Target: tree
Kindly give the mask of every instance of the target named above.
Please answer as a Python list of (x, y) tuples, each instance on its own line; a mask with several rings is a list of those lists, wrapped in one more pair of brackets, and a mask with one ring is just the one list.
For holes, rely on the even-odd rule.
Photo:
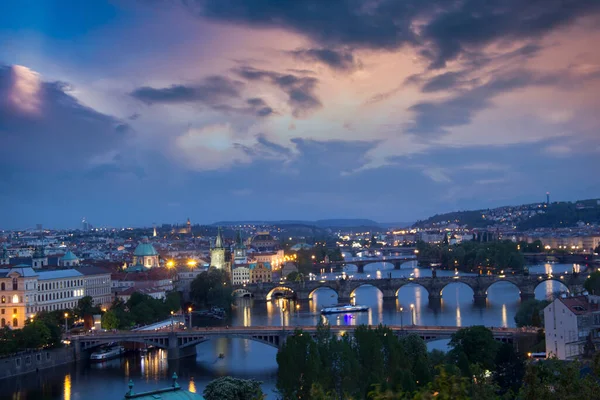
[(102, 316), (101, 323), (103, 328), (111, 330), (112, 329), (118, 329), (120, 326), (119, 320), (115, 311), (111, 310), (106, 311)]
[(516, 352), (512, 344), (504, 343), (500, 347), (495, 360), (496, 366), (493, 376), (500, 389), (500, 394), (509, 393), (513, 395), (517, 393), (522, 383), (525, 372), (525, 361), (522, 355)]
[(52, 334), (49, 328), (44, 321), (43, 321), (37, 319), (27, 324), (21, 329), (20, 334), (23, 348), (32, 349), (37, 349), (46, 346), (50, 343), (52, 338)]
[(474, 326), (461, 329), (454, 333), (449, 344), (452, 348), (450, 355), (453, 359), (458, 360), (464, 355), (470, 364), (478, 364), (483, 368), (487, 370), (493, 370), (495, 366), (495, 360), (498, 347), (498, 343), (495, 341), (491, 330), (482, 326)]
[(175, 291), (171, 291), (167, 293), (165, 301), (166, 308), (169, 313), (171, 311), (175, 312), (181, 309), (181, 296), (179, 292)]
[(584, 287), (588, 292), (589, 293), (595, 295), (599, 295), (600, 293), (600, 271), (596, 271), (591, 273), (584, 283)]
[(317, 345), (310, 335), (304, 333), (300, 330), (296, 330), (293, 335), (288, 337), (276, 357), (279, 366), (278, 371), (277, 388), (280, 394), (286, 399), (311, 399), (310, 392), (314, 383), (316, 383), (321, 373), (319, 366), (319, 355), (317, 349)]
[(519, 307), (516, 314), (514, 318), (517, 327), (532, 326), (543, 327), (543, 321), (542, 314), (543, 310), (550, 302), (546, 300), (541, 300), (531, 299), (520, 303)]
[(95, 306), (94, 305), (92, 296), (86, 296), (78, 300), (77, 306), (75, 309), (75, 313), (82, 318), (89, 315), (100, 314), (100, 308)]
[(261, 400), (265, 398), (260, 386), (262, 382), (251, 380), (240, 379), (229, 377), (220, 377), (208, 383), (203, 393), (205, 400)]
[(196, 305), (200, 307), (205, 307), (216, 306), (228, 309), (231, 307), (232, 297), (232, 286), (227, 282), (230, 282), (227, 272), (216, 268), (210, 268), (209, 270), (201, 273), (193, 280), (190, 286), (191, 297)]

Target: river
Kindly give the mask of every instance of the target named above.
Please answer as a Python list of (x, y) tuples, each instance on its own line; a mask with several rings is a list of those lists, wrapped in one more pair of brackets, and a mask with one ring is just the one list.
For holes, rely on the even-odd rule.
[[(203, 343), (197, 347), (197, 357), (167, 363), (165, 351), (154, 351), (145, 356), (137, 354), (95, 365), (82, 363), (1, 381), (0, 400), (90, 400), (121, 399), (126, 392), (129, 379), (134, 381), (136, 392), (170, 386), (170, 376), (176, 371), (182, 388), (201, 393), (207, 383), (216, 377), (226, 375), (261, 380), (269, 399), (276, 399), (274, 392), (277, 368), (276, 349), (256, 342), (240, 339), (218, 339)], [(486, 306), (474, 306), (473, 293), (469, 286), (456, 282), (443, 289), (441, 307), (433, 309), (428, 306), (428, 291), (417, 285), (409, 285), (400, 289), (397, 302), (383, 302), (381, 293), (375, 287), (363, 286), (356, 290), (355, 303), (370, 306), (370, 311), (352, 316), (332, 315), (327, 317), (330, 324), (341, 325), (380, 324), (399, 325), (404, 324), (462, 326), (476, 325), (514, 327), (514, 319), (520, 300), (518, 289), (508, 282), (499, 282), (489, 288)], [(232, 325), (251, 326), (267, 325), (292, 327), (298, 325), (315, 325), (322, 318), (319, 311), (322, 306), (337, 303), (337, 297), (331, 289), (318, 289), (310, 303), (298, 304), (285, 300), (254, 304), (251, 299), (239, 299), (232, 315)], [(354, 278), (385, 278), (391, 273), (393, 277), (410, 276), (418, 277), (431, 276), (431, 269), (416, 268), (416, 261), (404, 263), (399, 271), (389, 264), (373, 264), (366, 266), (364, 274), (357, 274), (350, 265), (346, 272)], [(530, 267), (530, 273), (565, 273), (581, 267), (571, 264), (545, 264)], [(566, 289), (560, 282), (545, 281), (536, 288), (536, 298), (544, 299)], [(447, 340), (427, 344), (429, 348), (446, 348)], [(438, 276), (455, 275), (453, 271), (438, 271)], [(326, 274), (326, 279), (335, 279), (334, 275)], [(224, 359), (217, 358), (220, 353), (225, 355)]]

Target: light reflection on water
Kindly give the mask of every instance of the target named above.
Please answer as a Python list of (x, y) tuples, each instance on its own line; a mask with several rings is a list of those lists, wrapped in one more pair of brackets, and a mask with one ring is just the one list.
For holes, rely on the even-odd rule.
[[(0, 393), (0, 400), (102, 400), (108, 398), (122, 398), (126, 391), (129, 378), (134, 381), (136, 392), (170, 386), (172, 373), (177, 372), (181, 387), (201, 393), (208, 382), (218, 376), (230, 375), (261, 380), (269, 399), (276, 399), (273, 393), (276, 377), (276, 349), (256, 342), (240, 339), (216, 339), (198, 345), (196, 358), (167, 362), (166, 352), (155, 350), (144, 356), (136, 355), (99, 364), (61, 367), (35, 374), (2, 381), (3, 389)], [(473, 291), (464, 284), (457, 282), (445, 287), (439, 309), (430, 307), (427, 290), (417, 284), (406, 285), (399, 290), (397, 301), (384, 301), (381, 292), (373, 286), (364, 286), (356, 289), (355, 303), (371, 306), (370, 311), (351, 315), (330, 315), (322, 317), (319, 310), (324, 306), (337, 303), (336, 293), (328, 288), (315, 291), (312, 302), (301, 303), (280, 299), (267, 303), (255, 303), (250, 299), (239, 299), (230, 324), (246, 326), (274, 325), (291, 329), (295, 326), (314, 325), (324, 317), (331, 325), (350, 326), (367, 324), (409, 325), (414, 320), (417, 325), (441, 325), (464, 326), (477, 325), (515, 327), (514, 316), (520, 302), (519, 290), (508, 282), (500, 282), (489, 287), (486, 305), (478, 306), (473, 303)], [(390, 273), (394, 276), (431, 276), (431, 269), (417, 269), (412, 262), (404, 265), (401, 270), (394, 270), (390, 264), (366, 266), (364, 275), (381, 276), (385, 279)], [(536, 298), (543, 299), (565, 289), (561, 282), (549, 281), (539, 284), (535, 291)], [(561, 274), (572, 271), (574, 265), (546, 264), (529, 268), (531, 273), (544, 273)], [(428, 343), (428, 348), (447, 349), (447, 339)], [(453, 271), (438, 271), (439, 276), (455, 275)], [(362, 275), (353, 273), (356, 280)], [(411, 313), (411, 303), (415, 307)], [(219, 359), (221, 352), (225, 357)]]

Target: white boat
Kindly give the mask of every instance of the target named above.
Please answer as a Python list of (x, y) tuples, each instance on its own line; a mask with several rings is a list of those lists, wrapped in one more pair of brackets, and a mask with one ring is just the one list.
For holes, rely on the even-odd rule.
[(325, 307), (321, 310), (322, 315), (323, 314), (346, 313), (359, 312), (364, 312), (369, 310), (368, 306), (355, 305), (349, 304), (336, 304), (336, 305)]
[(125, 350), (123, 346), (112, 346), (114, 347), (103, 348), (98, 351), (91, 354), (90, 359), (92, 361), (103, 361), (111, 359), (120, 357), (120, 355), (124, 353)]

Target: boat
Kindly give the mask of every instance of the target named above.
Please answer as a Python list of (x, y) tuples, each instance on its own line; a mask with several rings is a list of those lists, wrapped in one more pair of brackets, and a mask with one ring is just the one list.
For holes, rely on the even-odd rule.
[(125, 352), (124, 346), (113, 346), (111, 347), (103, 348), (98, 351), (91, 354), (90, 359), (92, 361), (103, 361), (111, 359), (121, 357), (119, 356)]
[(323, 314), (346, 313), (359, 312), (364, 312), (369, 310), (368, 306), (355, 305), (349, 304), (336, 304), (336, 305), (325, 307), (321, 310), (322, 315)]

